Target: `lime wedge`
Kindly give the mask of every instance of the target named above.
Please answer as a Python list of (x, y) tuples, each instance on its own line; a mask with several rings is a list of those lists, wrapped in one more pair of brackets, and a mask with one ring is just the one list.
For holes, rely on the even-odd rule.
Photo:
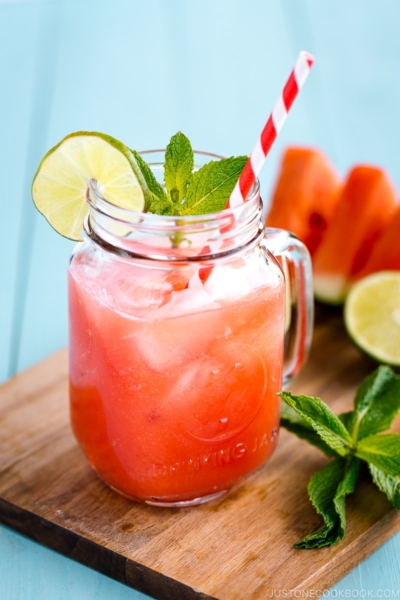
[(142, 211), (144, 207), (143, 177), (132, 153), (125, 145), (108, 135), (94, 132), (77, 132), (67, 136), (46, 154), (40, 164), (32, 184), (32, 197), (37, 209), (42, 213), (56, 231), (67, 238), (78, 241), (82, 239), (81, 234), (84, 217), (89, 210), (85, 197), (90, 178), (97, 179), (103, 197), (117, 206), (135, 211)]
[(371, 275), (354, 284), (346, 300), (344, 312), (345, 325), (349, 335), (360, 349), (379, 362), (395, 366), (400, 366), (400, 271), (383, 271)]

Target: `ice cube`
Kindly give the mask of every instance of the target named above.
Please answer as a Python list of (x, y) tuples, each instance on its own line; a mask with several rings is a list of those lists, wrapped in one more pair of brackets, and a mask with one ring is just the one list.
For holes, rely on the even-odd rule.
[[(197, 312), (182, 314), (183, 296), (187, 303), (187, 310), (195, 310), (194, 303), (200, 304), (203, 309), (203, 294), (197, 290), (191, 290), (187, 289), (180, 292), (173, 292), (173, 300), (155, 311), (157, 314), (162, 313), (164, 318), (137, 323), (134, 338), (131, 342), (136, 345), (146, 364), (156, 371), (165, 371), (171, 369), (179, 369), (190, 361), (206, 352), (215, 339), (223, 334), (225, 326), (219, 310), (201, 310)], [(208, 297), (207, 307), (214, 306)], [(172, 318), (166, 318), (167, 314)]]
[(121, 279), (116, 281), (115, 288), (113, 292), (114, 302), (118, 309), (129, 314), (137, 309), (153, 309), (162, 305), (165, 301), (165, 296), (173, 290), (172, 284), (164, 279), (138, 279)]
[(204, 285), (205, 290), (213, 300), (223, 299), (230, 296), (239, 296), (245, 294), (250, 290), (249, 285), (245, 271), (243, 268), (233, 268), (226, 266), (215, 266), (212, 270), (207, 280)]

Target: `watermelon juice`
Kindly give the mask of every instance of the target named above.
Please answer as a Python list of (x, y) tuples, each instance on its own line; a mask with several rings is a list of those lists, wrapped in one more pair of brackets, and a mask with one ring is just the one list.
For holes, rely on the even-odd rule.
[(271, 454), (276, 444), (279, 421), (279, 399), (276, 393), (281, 389), (284, 333), (284, 279), (277, 265), (268, 265), (254, 251), (215, 267), (203, 283), (198, 266), (186, 265), (171, 269), (156, 264), (151, 270), (140, 261), (128, 261), (124, 259), (99, 260), (100, 249), (85, 248), (87, 241), (71, 261), (69, 275), (70, 329), (70, 391), (72, 427), (81, 447), (95, 470), (112, 487), (130, 498), (160, 505), (196, 504), (224, 493), (244, 476), (261, 466)]

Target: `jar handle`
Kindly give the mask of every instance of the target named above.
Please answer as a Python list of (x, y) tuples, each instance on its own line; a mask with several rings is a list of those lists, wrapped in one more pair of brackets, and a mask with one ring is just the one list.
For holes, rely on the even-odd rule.
[(271, 228), (266, 228), (264, 237), (267, 249), (277, 260), (284, 274), (286, 283), (286, 306), (284, 352), (283, 387), (285, 388), (302, 367), (307, 357), (312, 340), (314, 307), (311, 258), (305, 245), (295, 236), (287, 231)]

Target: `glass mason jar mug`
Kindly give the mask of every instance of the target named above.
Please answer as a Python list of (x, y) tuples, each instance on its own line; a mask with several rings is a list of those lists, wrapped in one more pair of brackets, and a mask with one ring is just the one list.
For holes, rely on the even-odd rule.
[[(176, 217), (134, 212), (113, 206), (102, 197), (95, 181), (91, 181), (87, 195), (90, 212), (85, 224), (86, 240), (75, 247), (69, 269), (70, 353), (70, 403), (72, 427), (81, 448), (98, 475), (115, 490), (134, 500), (160, 506), (188, 506), (202, 503), (223, 495), (245, 476), (262, 466), (272, 453), (277, 442), (281, 404), (277, 392), (300, 370), (308, 351), (312, 329), (312, 296), (310, 256), (301, 242), (285, 231), (263, 229), (259, 183), (254, 185), (245, 204), (221, 212), (199, 216)], [(155, 174), (162, 180), (163, 158), (154, 151), (150, 163)], [(196, 152), (196, 163), (214, 156)]]

